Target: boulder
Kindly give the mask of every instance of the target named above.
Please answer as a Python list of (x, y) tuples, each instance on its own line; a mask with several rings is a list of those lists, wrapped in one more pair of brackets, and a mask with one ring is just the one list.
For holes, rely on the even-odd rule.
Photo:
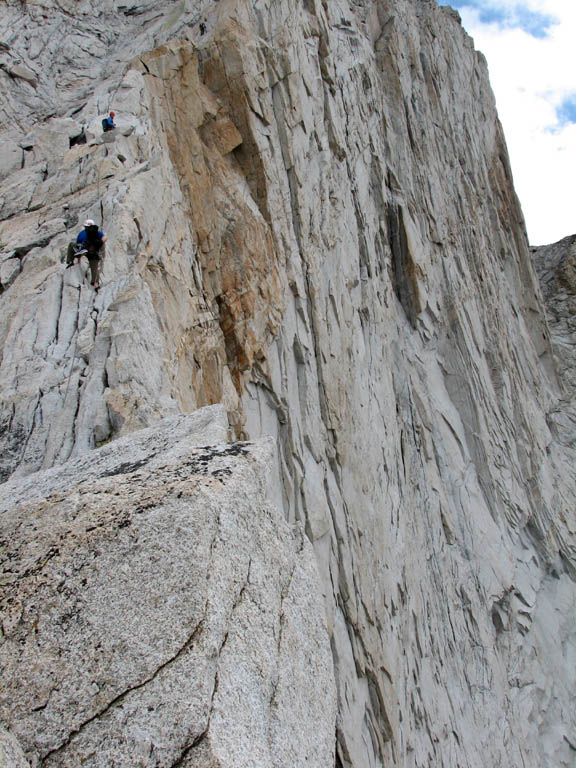
[(2, 556), (10, 564), (3, 574), (0, 717), (23, 747), (31, 766), (185, 765), (190, 766), (325, 766), (333, 764), (336, 703), (331, 653), (313, 552), (300, 527), (290, 526), (266, 499), (265, 491), (273, 447), (270, 442), (225, 443), (226, 413), (217, 406), (168, 420), (48, 472), (1, 486), (0, 503), (3, 525)]

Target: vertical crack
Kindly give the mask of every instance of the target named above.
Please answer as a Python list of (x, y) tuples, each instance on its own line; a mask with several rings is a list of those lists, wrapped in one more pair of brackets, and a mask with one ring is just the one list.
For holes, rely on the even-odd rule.
[(58, 344), (60, 335), (60, 323), (62, 315), (63, 304), (64, 282), (64, 278), (60, 277), (60, 282), (58, 300), (58, 312), (56, 321), (55, 325), (54, 338), (54, 344)]

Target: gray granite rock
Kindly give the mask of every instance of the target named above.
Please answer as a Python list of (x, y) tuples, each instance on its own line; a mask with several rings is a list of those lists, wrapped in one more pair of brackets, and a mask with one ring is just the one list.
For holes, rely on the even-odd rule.
[[(256, 440), (269, 434), (276, 442), (269, 493), (290, 524), (300, 524), (314, 547), (337, 684), (336, 761), (337, 768), (506, 765), (528, 768), (570, 767), (574, 757), (575, 529), (574, 415), (566, 387), (571, 358), (557, 354), (571, 332), (567, 303), (562, 304), (562, 335), (546, 317), (484, 62), (452, 10), (429, 0), (330, 1), (262, 0), (125, 4), (42, 0), (25, 4), (8, 0), (0, 25), (4, 66), (22, 65), (39, 74), (36, 87), (1, 70), (0, 108), (6, 148), (1, 160), (0, 310), (0, 471), (12, 490), (36, 483), (38, 469), (70, 475), (134, 432), (211, 403), (222, 403), (236, 438)], [(264, 694), (250, 671), (252, 652), (268, 631), (264, 616), (250, 642), (229, 637), (234, 658), (247, 660), (219, 691), (236, 706), (237, 722), (212, 717), (217, 754), (206, 737), (179, 764), (204, 766), (233, 761)], [(65, 271), (62, 255), (87, 216), (96, 219), (109, 235), (98, 294), (87, 285), (85, 263)], [(292, 764), (307, 754), (314, 766), (332, 765), (332, 754), (305, 733), (297, 756), (266, 754), (261, 765)], [(302, 648), (279, 675), (275, 702), (287, 702), (289, 680), (304, 677), (309, 652)], [(83, 760), (103, 723), (93, 723), (72, 740), (65, 760)], [(116, 706), (105, 741), (111, 750), (133, 735)], [(279, 741), (282, 721), (299, 730), (300, 710), (276, 717), (269, 699), (266, 731)], [(102, 135), (100, 120), (112, 107), (116, 112), (117, 131)], [(240, 578), (220, 584), (222, 601), (235, 599)], [(286, 569), (270, 567), (276, 593)], [(125, 683), (144, 679), (127, 666)], [(255, 696), (240, 707), (239, 690)], [(198, 21), (206, 17), (208, 33), (200, 35)], [(288, 627), (282, 641), (294, 645)]]
[(16, 739), (5, 729), (0, 727), (0, 768), (29, 768), (29, 764), (26, 760), (21, 748)]
[(556, 426), (557, 436), (565, 446), (575, 448), (576, 444), (576, 236), (572, 235), (552, 245), (532, 248), (532, 258), (541, 282), (556, 363), (563, 388), (564, 395), (560, 404), (550, 415), (550, 419)]
[(312, 549), (299, 527), (290, 527), (264, 499), (272, 443), (214, 443), (227, 424), (224, 411), (213, 406), (188, 417), (175, 417), (58, 468), (2, 486), (0, 504), (3, 523), (2, 558), (8, 564), (3, 573), (0, 716), (21, 743), (31, 766), (204, 765), (207, 758), (219, 766), (330, 765), (334, 760), (335, 695), (332, 661)]

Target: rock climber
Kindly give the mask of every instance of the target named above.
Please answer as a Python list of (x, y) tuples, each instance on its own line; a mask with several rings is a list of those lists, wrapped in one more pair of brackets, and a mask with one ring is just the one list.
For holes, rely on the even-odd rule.
[(107, 239), (106, 235), (101, 231), (92, 219), (87, 219), (84, 223), (84, 229), (78, 234), (75, 242), (71, 242), (68, 247), (67, 260), (67, 268), (73, 265), (74, 259), (86, 255), (88, 259), (91, 273), (91, 285), (98, 289), (99, 285), (99, 273), (100, 261), (104, 254), (104, 245)]
[(110, 111), (108, 118), (103, 118), (102, 122), (102, 126), (103, 132), (107, 132), (116, 128), (116, 124), (114, 123), (115, 111)]
[(201, 36), (202, 36), (206, 33), (207, 29), (207, 25), (204, 19), (204, 21), (199, 24), (199, 27)]

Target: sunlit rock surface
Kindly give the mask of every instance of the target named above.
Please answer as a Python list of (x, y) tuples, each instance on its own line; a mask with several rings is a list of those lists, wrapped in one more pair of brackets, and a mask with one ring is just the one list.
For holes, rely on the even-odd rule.
[[(315, 554), (337, 689), (334, 744), (336, 768), (505, 765), (532, 768), (574, 765), (576, 628), (574, 424), (554, 324), (550, 334), (484, 63), (453, 11), (429, 1), (221, 0), (217, 2), (14, 2), (0, 19), (1, 137), (0, 162), (2, 395), (1, 472), (12, 483), (35, 483), (33, 472), (69, 462), (89, 462), (92, 449), (204, 405), (221, 403), (237, 440), (275, 439), (269, 496), (290, 525), (302, 526)], [(64, 270), (64, 249), (89, 216), (109, 234), (100, 292), (93, 293), (80, 266)], [(159, 736), (141, 738), (119, 724), (114, 743), (160, 749)], [(3, 723), (22, 740), (25, 719), (8, 695)], [(298, 761), (261, 756), (254, 736), (253, 765), (298, 765)], [(116, 112), (117, 131), (103, 136), (99, 123), (111, 108)], [(334, 765), (319, 736), (318, 750), (306, 765)], [(187, 765), (211, 766), (212, 757), (192, 748)], [(314, 662), (327, 669), (319, 639)], [(270, 565), (270, 578), (281, 579), (281, 563)]]

